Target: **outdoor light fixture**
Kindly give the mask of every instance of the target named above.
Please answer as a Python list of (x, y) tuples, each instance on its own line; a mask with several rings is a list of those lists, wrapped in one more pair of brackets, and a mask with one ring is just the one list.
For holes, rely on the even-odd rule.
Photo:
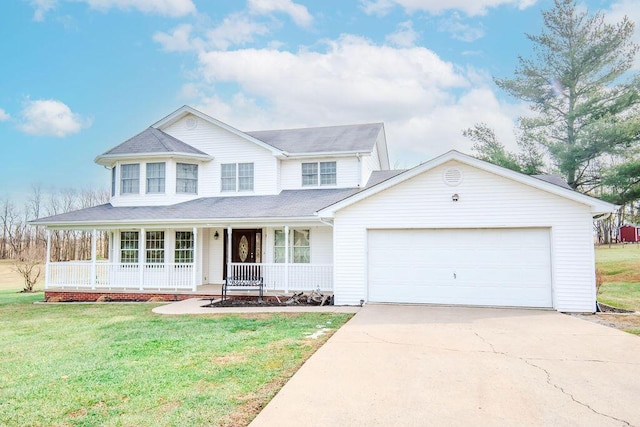
[(459, 196), (457, 193), (452, 195), (452, 200), (453, 202), (457, 202), (459, 200)]
[(218, 240), (219, 236), (219, 235), (218, 231), (215, 231), (213, 238), (214, 236), (214, 240)]

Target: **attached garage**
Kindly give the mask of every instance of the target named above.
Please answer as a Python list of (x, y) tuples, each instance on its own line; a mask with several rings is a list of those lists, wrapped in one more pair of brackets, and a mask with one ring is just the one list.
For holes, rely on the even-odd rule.
[(507, 229), (396, 229), (368, 230), (368, 302), (424, 303), (532, 307), (552, 307), (551, 262), (549, 228), (527, 228)]
[(553, 308), (565, 312), (594, 312), (596, 299), (593, 233), (593, 217), (612, 213), (616, 206), (576, 192), (548, 177), (538, 178), (522, 174), (453, 151), (387, 179), (317, 212), (324, 221), (333, 223), (334, 288), (335, 304), (350, 305), (369, 302), (448, 304)]

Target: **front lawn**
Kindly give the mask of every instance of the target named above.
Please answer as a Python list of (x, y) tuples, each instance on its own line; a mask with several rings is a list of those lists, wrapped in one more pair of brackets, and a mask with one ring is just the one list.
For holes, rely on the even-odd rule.
[(601, 275), (602, 281), (598, 295), (598, 301), (617, 307), (640, 312), (640, 245), (635, 244), (621, 245), (603, 246), (596, 248), (596, 264), (598, 271)]
[(42, 294), (17, 294), (13, 291), (0, 291), (0, 426), (75, 425), (81, 426), (246, 425), (299, 367), (327, 339), (328, 333), (315, 340), (306, 336), (328, 327), (331, 333), (351, 316), (344, 314), (268, 314), (249, 316), (164, 316), (152, 314), (152, 304), (100, 304), (34, 305), (33, 301), (42, 300)]

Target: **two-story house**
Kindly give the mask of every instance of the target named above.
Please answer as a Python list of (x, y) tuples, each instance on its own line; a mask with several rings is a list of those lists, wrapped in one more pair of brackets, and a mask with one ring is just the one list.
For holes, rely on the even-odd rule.
[[(268, 292), (323, 290), (334, 293), (336, 304), (358, 304), (362, 301), (549, 307), (565, 311), (592, 311), (596, 300), (591, 230), (592, 216), (613, 211), (613, 206), (554, 183), (547, 177), (530, 177), (492, 165), (453, 151), (406, 171), (390, 170), (384, 127), (381, 123), (283, 130), (242, 132), (186, 105), (127, 141), (98, 156), (95, 162), (111, 170), (111, 200), (108, 204), (32, 221), (49, 229), (78, 229), (94, 231), (91, 261), (53, 262), (47, 253), (46, 295), (73, 294), (74, 299), (93, 299), (108, 293), (113, 299), (163, 295), (169, 299), (218, 294), (226, 276), (260, 275)], [(96, 231), (108, 231), (109, 259), (96, 260)]]

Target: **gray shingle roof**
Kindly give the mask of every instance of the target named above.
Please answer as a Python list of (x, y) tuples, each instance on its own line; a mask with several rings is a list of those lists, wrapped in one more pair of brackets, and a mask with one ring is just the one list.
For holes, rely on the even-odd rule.
[(531, 176), (535, 178), (552, 184), (571, 190), (575, 190), (566, 182), (566, 180), (560, 176), (556, 175), (533, 175)]
[(284, 218), (300, 218), (304, 217), (315, 218), (314, 213), (324, 207), (332, 204), (356, 193), (360, 189), (330, 189), (286, 190), (277, 195), (256, 196), (218, 197), (201, 198), (190, 201), (168, 206), (152, 206), (118, 207), (107, 204), (35, 220), (32, 224), (61, 224), (84, 223), (105, 224), (125, 222), (131, 223), (151, 221), (211, 221), (229, 219), (254, 219), (258, 220)]
[(406, 171), (406, 169), (400, 169), (396, 170), (381, 170), (372, 172), (368, 181), (365, 188), (368, 188), (378, 184), (402, 173)]
[(150, 127), (142, 132), (111, 149), (98, 157), (105, 157), (132, 154), (161, 153), (180, 153), (202, 155), (207, 155), (207, 154), (195, 148), (156, 128)]
[(383, 127), (381, 123), (368, 124), (336, 126), (281, 130), (253, 131), (245, 133), (251, 136), (290, 154), (333, 152), (371, 152), (378, 136)]

